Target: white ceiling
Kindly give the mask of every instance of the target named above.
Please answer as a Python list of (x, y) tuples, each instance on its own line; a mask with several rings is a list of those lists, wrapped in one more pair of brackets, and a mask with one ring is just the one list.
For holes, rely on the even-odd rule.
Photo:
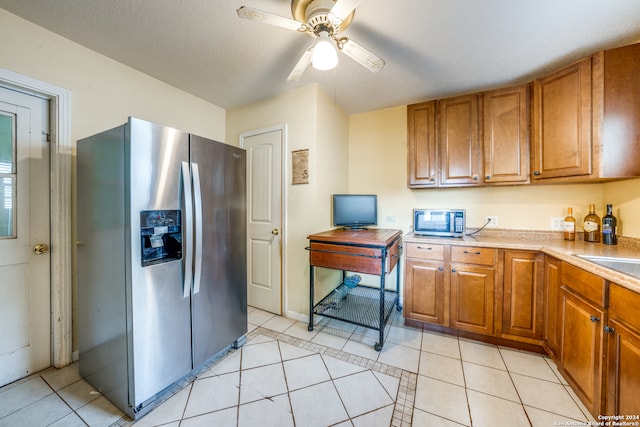
[(640, 1), (631, 0), (363, 0), (357, 9), (353, 23), (342, 33), (385, 59), (386, 67), (375, 75), (341, 53), (338, 67), (330, 71), (319, 71), (309, 68), (297, 83), (287, 83), (286, 78), (312, 39), (303, 34), (236, 17), (236, 9), (244, 5), (291, 17), (290, 0), (0, 0), (0, 7), (100, 53), (227, 109), (247, 104), (314, 82), (320, 83), (346, 113), (358, 113), (527, 81), (601, 49), (640, 41)]

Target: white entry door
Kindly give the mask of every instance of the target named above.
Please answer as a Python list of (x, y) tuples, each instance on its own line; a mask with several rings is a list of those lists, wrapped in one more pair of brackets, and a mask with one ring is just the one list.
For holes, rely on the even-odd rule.
[(50, 256), (48, 250), (50, 238), (49, 167), (50, 158), (46, 134), (48, 130), (48, 101), (0, 87), (0, 338), (0, 386), (51, 366)]
[(247, 227), (248, 243), (248, 305), (277, 314), (282, 314), (282, 240), (283, 236), (281, 224), (282, 212), (282, 149), (284, 142), (284, 128), (279, 128), (241, 135), (241, 146), (247, 150), (247, 201), (248, 223)]

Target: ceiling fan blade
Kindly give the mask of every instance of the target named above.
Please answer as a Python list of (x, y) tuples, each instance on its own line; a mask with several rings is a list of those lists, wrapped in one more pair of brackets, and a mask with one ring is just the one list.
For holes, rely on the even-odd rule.
[(337, 19), (340, 23), (349, 16), (362, 0), (337, 0), (334, 5), (331, 9), (329, 13), (329, 18), (332, 22)]
[(313, 46), (306, 50), (296, 65), (287, 78), (287, 82), (298, 81), (301, 76), (311, 63), (312, 56)]
[(268, 12), (262, 10), (244, 6), (241, 6), (237, 11), (238, 16), (242, 18), (256, 21), (296, 31), (306, 31), (308, 26), (292, 19), (287, 18)]
[(355, 42), (349, 39), (339, 44), (340, 50), (353, 59), (371, 71), (375, 73), (381, 70), (385, 65), (385, 61), (381, 58)]

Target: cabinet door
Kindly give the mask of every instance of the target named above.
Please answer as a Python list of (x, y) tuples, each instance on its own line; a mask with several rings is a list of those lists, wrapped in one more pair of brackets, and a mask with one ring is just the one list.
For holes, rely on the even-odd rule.
[(494, 302), (495, 272), (494, 268), (481, 267), (462, 264), (451, 264), (450, 288), (450, 326), (459, 329), (488, 335), (492, 335), (494, 331), (493, 325), (494, 319)]
[(607, 381), (606, 389), (607, 393), (606, 413), (610, 415), (631, 414), (640, 415), (640, 401), (638, 397), (640, 393), (640, 350), (640, 333), (614, 320), (609, 320), (609, 327), (613, 329), (608, 338), (608, 358)]
[(406, 317), (412, 319), (446, 326), (445, 311), (445, 303), (444, 266), (442, 261), (431, 261), (408, 259), (406, 263), (405, 280), (404, 309)]
[(560, 370), (565, 376), (578, 396), (592, 414), (596, 416), (600, 413), (602, 392), (601, 388), (603, 369), (603, 326), (606, 320), (603, 310), (562, 286), (561, 291), (561, 313), (562, 311)]
[(484, 175), (485, 183), (529, 183), (529, 84), (517, 87), (486, 92), (483, 96), (483, 107)]
[(558, 361), (559, 351), (559, 335), (558, 331), (560, 326), (559, 307), (560, 285), (560, 270), (561, 262), (560, 260), (546, 256), (545, 261), (544, 282), (545, 280), (544, 303), (544, 340), (545, 348), (554, 360)]
[(482, 184), (483, 180), (481, 176), (482, 160), (481, 144), (479, 138), (478, 95), (468, 95), (438, 101), (438, 141), (440, 173), (440, 186), (457, 186)]
[(534, 154), (533, 171), (534, 179), (541, 179), (590, 175), (592, 170), (591, 120), (592, 115), (591, 90), (591, 58), (588, 58), (534, 82), (534, 109), (533, 113), (534, 145)]
[(530, 338), (532, 343), (540, 344), (543, 337), (543, 289), (544, 267), (542, 254), (536, 252), (505, 250), (504, 267), (502, 333), (519, 337)]
[(603, 90), (604, 88), (602, 135), (602, 148), (600, 152), (602, 167), (602, 177), (635, 177), (640, 176), (640, 144), (638, 144), (638, 135), (640, 135), (640, 85), (640, 43), (604, 51), (604, 73)]
[(418, 104), (409, 105), (407, 109), (408, 131), (408, 187), (413, 188), (436, 187), (436, 102), (437, 101), (431, 101)]

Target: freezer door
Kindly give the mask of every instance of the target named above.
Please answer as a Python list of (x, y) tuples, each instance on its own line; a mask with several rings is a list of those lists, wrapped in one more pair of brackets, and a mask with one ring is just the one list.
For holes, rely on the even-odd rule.
[[(198, 194), (194, 195), (195, 233), (201, 235), (201, 253), (195, 253), (194, 291), (192, 301), (193, 362), (196, 367), (236, 340), (247, 332), (246, 255), (246, 203), (245, 150), (203, 138), (191, 135), (191, 166), (199, 172), (193, 174), (195, 180), (199, 177), (199, 182), (194, 184), (194, 193), (198, 193), (197, 185), (201, 194), (201, 212), (197, 202)], [(198, 272), (198, 262), (202, 268)]]
[[(127, 286), (127, 291), (130, 295), (128, 308), (129, 348), (129, 377), (134, 379), (130, 384), (130, 403), (136, 411), (147, 400), (189, 372), (192, 367), (190, 329), (190, 295), (184, 292), (185, 267), (184, 260), (188, 257), (176, 255), (171, 261), (156, 263), (143, 262), (143, 245), (148, 245), (148, 236), (141, 236), (141, 231), (157, 235), (154, 244), (159, 245), (163, 242), (158, 236), (172, 228), (166, 222), (168, 217), (181, 218), (181, 229), (186, 231), (188, 218), (184, 208), (184, 198), (192, 196), (183, 194), (182, 163), (188, 162), (189, 138), (186, 133), (131, 117), (128, 124), (129, 133), (125, 150), (129, 187), (125, 198), (128, 212), (130, 244), (125, 254), (131, 279)], [(149, 211), (168, 212), (167, 218), (159, 218), (157, 223), (153, 223), (149, 216)], [(183, 238), (183, 254), (189, 249)], [(153, 231), (154, 224), (158, 229)]]

